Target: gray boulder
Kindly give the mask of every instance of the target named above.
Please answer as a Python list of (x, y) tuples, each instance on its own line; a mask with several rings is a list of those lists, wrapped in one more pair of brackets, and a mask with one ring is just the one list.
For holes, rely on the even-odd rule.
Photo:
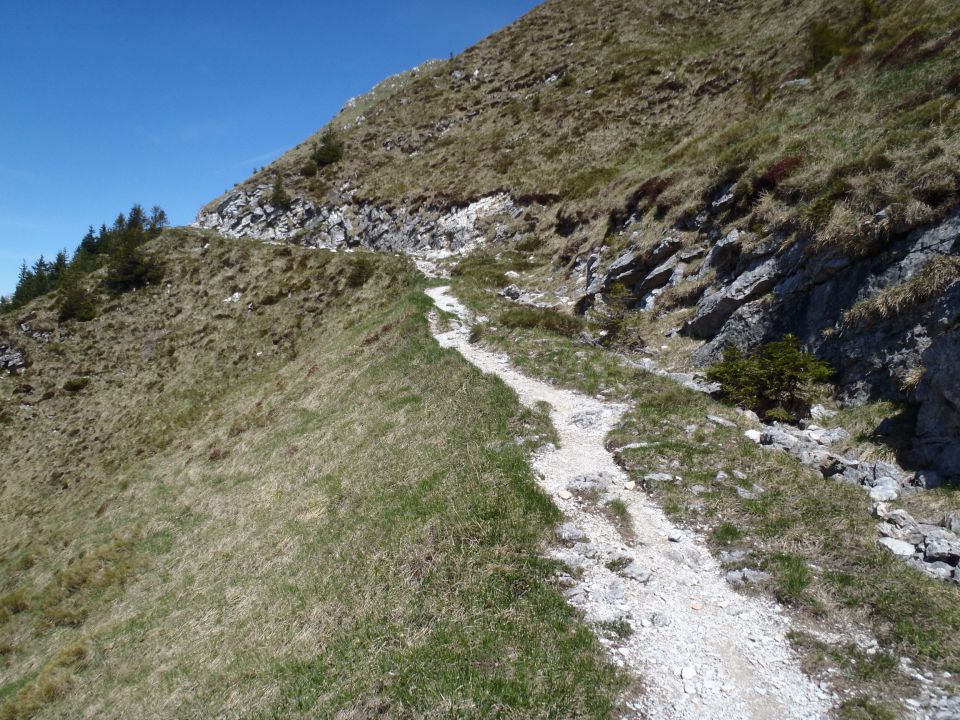
[(770, 574), (764, 571), (749, 569), (739, 569), (728, 571), (725, 576), (727, 581), (734, 585), (748, 585), (761, 583), (770, 579)]
[(759, 266), (739, 276), (727, 287), (706, 297), (701, 301), (696, 314), (683, 328), (686, 333), (696, 338), (710, 338), (717, 332), (736, 310), (750, 301), (764, 294), (774, 286), (777, 278), (777, 259), (770, 259)]
[(586, 533), (571, 523), (566, 523), (557, 528), (556, 535), (559, 540), (570, 543), (583, 542), (589, 542)]
[[(940, 336), (923, 355), (923, 363), (926, 369), (917, 396), (920, 405), (917, 417), (916, 436), (911, 455), (914, 462), (938, 471), (942, 479), (960, 480), (960, 329), (955, 329)], [(960, 283), (955, 283), (955, 293), (958, 297), (956, 317), (960, 317)]]
[(635, 290), (635, 296), (642, 297), (652, 291), (662, 288), (670, 282), (678, 268), (681, 260), (675, 255), (648, 273)]
[(889, 537), (879, 538), (878, 543), (894, 554), (900, 557), (910, 557), (914, 555), (915, 551), (915, 546), (907, 542)]
[(642, 584), (649, 582), (652, 576), (651, 571), (639, 566), (636, 563), (632, 562), (618, 572), (622, 575), (622, 576)]
[(727, 347), (735, 347), (746, 353), (758, 347), (772, 333), (773, 321), (764, 298), (758, 298), (739, 307), (724, 323), (722, 331), (695, 351), (693, 355), (694, 362), (699, 366), (707, 366), (721, 360)]
[(0, 369), (12, 373), (20, 373), (26, 368), (27, 364), (26, 358), (22, 350), (12, 346), (4, 344), (0, 344)]
[(734, 229), (711, 247), (706, 256), (697, 277), (703, 278), (712, 270), (721, 271), (731, 265), (736, 259), (741, 250), (740, 238), (741, 234), (738, 230)]
[[(662, 239), (652, 250), (644, 253), (636, 249), (628, 250), (616, 258), (603, 276), (595, 275), (588, 285), (587, 294), (592, 295), (609, 291), (616, 283), (621, 283), (630, 288), (636, 296), (641, 296), (650, 290), (639, 291), (638, 284), (643, 284), (651, 269), (656, 267), (675, 254), (682, 246), (682, 241), (672, 237)], [(675, 266), (670, 270), (660, 287), (668, 281), (673, 273)], [(666, 273), (665, 269), (659, 273)]]
[(522, 290), (515, 284), (509, 284), (498, 293), (503, 297), (513, 300), (518, 300), (522, 294)]
[(605, 492), (609, 487), (609, 477), (603, 473), (577, 476), (567, 484), (566, 488), (570, 493), (597, 492)]

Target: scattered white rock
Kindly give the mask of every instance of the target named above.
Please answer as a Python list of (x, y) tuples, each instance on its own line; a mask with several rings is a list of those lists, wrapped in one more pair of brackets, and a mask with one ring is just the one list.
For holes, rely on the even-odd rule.
[(669, 482), (674, 482), (674, 476), (669, 473), (652, 473), (644, 476), (644, 480), (648, 483)]
[(882, 502), (894, 501), (899, 497), (899, 493), (891, 487), (883, 486), (880, 486), (871, 488), (869, 493), (872, 500)]
[(620, 574), (639, 583), (645, 583), (649, 582), (652, 576), (652, 572), (639, 566), (635, 563), (632, 563), (619, 572)]
[(707, 418), (709, 421), (719, 426), (729, 428), (735, 428), (736, 424), (731, 421), (716, 415), (708, 415)]
[(556, 533), (559, 540), (566, 542), (584, 542), (588, 541), (588, 537), (586, 533), (571, 523), (566, 523), (557, 528)]
[(914, 555), (915, 551), (915, 546), (910, 543), (890, 537), (883, 537), (878, 540), (878, 543), (886, 548), (896, 555), (902, 557), (910, 557)]
[(838, 412), (827, 409), (821, 404), (817, 404), (812, 407), (810, 413), (811, 417), (816, 420), (828, 419), (836, 416)]

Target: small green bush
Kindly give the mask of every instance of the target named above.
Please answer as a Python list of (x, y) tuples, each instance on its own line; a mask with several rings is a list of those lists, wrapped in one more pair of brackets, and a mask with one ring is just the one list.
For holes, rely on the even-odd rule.
[(25, 611), (29, 608), (29, 604), (26, 593), (22, 590), (19, 590), (0, 596), (0, 623), (6, 622), (11, 616)]
[(141, 249), (130, 245), (126, 245), (111, 253), (104, 285), (107, 291), (115, 295), (137, 288), (157, 283), (163, 278), (163, 267), (159, 262), (143, 253)]
[(58, 318), (61, 323), (70, 320), (76, 320), (80, 322), (87, 322), (93, 320), (97, 314), (97, 309), (94, 295), (76, 281), (64, 282), (61, 292)]
[(477, 323), (471, 327), (468, 339), (471, 344), (481, 341), (486, 335), (490, 327), (485, 323)]
[(771, 559), (771, 564), (774, 569), (777, 586), (777, 595), (782, 602), (799, 602), (812, 581), (813, 577), (805, 559), (799, 556), (788, 554), (776, 554)]
[(839, 29), (832, 23), (828, 21), (817, 21), (810, 26), (807, 33), (808, 68), (810, 72), (816, 72), (824, 67), (835, 57), (843, 53), (849, 40), (849, 33)]
[(806, 40), (807, 50), (807, 70), (813, 74), (826, 66), (835, 57), (852, 53), (858, 44), (858, 36), (864, 28), (887, 14), (886, 8), (877, 0), (859, 0), (859, 2), (851, 2), (844, 8), (843, 15), (846, 17), (817, 20), (808, 27)]
[(309, 159), (301, 168), (301, 174), (305, 177), (313, 177), (317, 175), (318, 169), (318, 165), (313, 159)]
[(733, 524), (726, 522), (713, 529), (712, 537), (715, 543), (719, 545), (728, 546), (740, 540), (742, 536), (742, 532)]
[(829, 365), (801, 349), (799, 341), (794, 335), (787, 335), (783, 340), (766, 344), (757, 354), (746, 356), (736, 347), (727, 348), (722, 361), (714, 365), (708, 372), (708, 379), (721, 385), (722, 396), (729, 401), (752, 410), (765, 419), (795, 422), (809, 414), (813, 385), (829, 380), (833, 373)]
[(311, 160), (319, 167), (323, 167), (337, 163), (342, 159), (344, 152), (344, 145), (342, 141), (332, 129), (328, 128), (322, 135), (319, 143), (315, 143), (311, 155)]
[(282, 177), (279, 173), (275, 177), (270, 200), (270, 204), (281, 209), (285, 209), (289, 207), (290, 203), (290, 197), (284, 187)]
[(72, 378), (64, 383), (63, 388), (66, 392), (75, 393), (80, 392), (90, 384), (90, 377), (80, 377), (78, 378)]
[(845, 700), (839, 707), (838, 716), (840, 720), (895, 720), (898, 716), (896, 712), (887, 706), (863, 696)]
[(600, 327), (605, 333), (603, 340), (606, 346), (621, 346), (631, 349), (642, 348), (644, 344), (638, 330), (637, 322), (640, 317), (639, 312), (631, 312), (631, 308), (634, 298), (628, 289), (621, 283), (616, 283), (611, 289), (605, 304), (594, 308), (594, 316)]
[(360, 254), (354, 257), (350, 268), (347, 275), (347, 285), (352, 288), (358, 288), (363, 286), (374, 274), (376, 268), (373, 260), (367, 255)]

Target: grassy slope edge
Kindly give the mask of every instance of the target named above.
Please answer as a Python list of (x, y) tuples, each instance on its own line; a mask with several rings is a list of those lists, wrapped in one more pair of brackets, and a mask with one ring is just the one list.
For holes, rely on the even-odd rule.
[[(526, 447), (513, 438), (546, 433), (542, 418), (521, 409), (507, 388), (436, 345), (426, 325), (427, 300), (405, 260), (234, 243), (189, 231), (167, 235), (154, 249), (179, 271), (160, 287), (148, 288), (53, 344), (32, 346), (29, 374), (0, 381), (6, 420), (0, 436), (4, 457), (17, 459), (1, 481), (0, 594), (7, 601), (0, 619), (0, 718), (137, 717), (608, 717), (622, 681), (603, 659), (593, 635), (564, 602), (540, 550), (558, 513), (531, 479)], [(79, 390), (42, 392), (62, 362), (92, 380)], [(66, 439), (95, 436), (105, 452)], [(42, 326), (50, 311), (35, 304), (33, 325)], [(242, 303), (223, 303), (234, 291), (243, 293)], [(94, 473), (81, 466), (103, 455)]]

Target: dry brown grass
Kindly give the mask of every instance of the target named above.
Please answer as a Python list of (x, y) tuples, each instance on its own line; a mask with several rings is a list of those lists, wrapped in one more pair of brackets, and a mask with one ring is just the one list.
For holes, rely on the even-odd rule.
[(940, 297), (947, 288), (960, 279), (960, 258), (949, 256), (938, 256), (927, 263), (915, 276), (904, 282), (888, 288), (858, 303), (844, 314), (843, 322), (849, 325), (864, 324), (872, 324), (887, 320)]
[(77, 641), (61, 649), (48, 661), (41, 668), (34, 679), (26, 684), (14, 694), (12, 698), (0, 706), (0, 720), (27, 720), (68, 693), (76, 682), (76, 671), (81, 669), (88, 655), (89, 649), (85, 642)]

